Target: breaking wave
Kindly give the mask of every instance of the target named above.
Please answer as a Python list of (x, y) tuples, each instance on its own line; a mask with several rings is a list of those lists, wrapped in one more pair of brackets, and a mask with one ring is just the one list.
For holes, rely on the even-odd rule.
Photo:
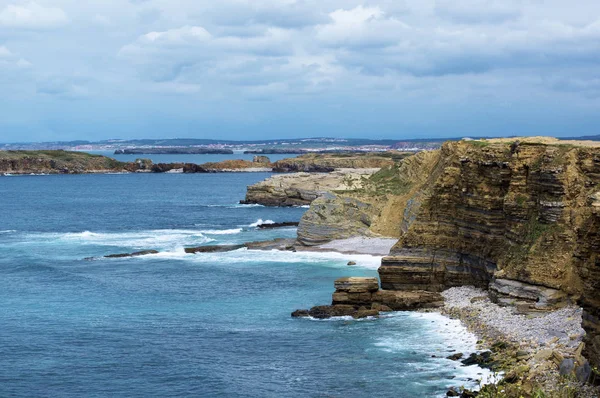
[(266, 220), (258, 219), (257, 221), (249, 225), (249, 227), (258, 227), (259, 225), (268, 224), (272, 224), (276, 223), (272, 220)]

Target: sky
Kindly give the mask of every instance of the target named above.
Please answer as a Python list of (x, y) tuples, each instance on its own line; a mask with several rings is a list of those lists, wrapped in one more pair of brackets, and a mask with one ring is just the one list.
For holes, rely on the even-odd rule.
[(196, 138), (255, 139), (315, 137), (411, 138), (516, 135), (578, 136), (600, 134), (600, 0), (347, 0), (0, 0), (0, 142), (125, 138)]

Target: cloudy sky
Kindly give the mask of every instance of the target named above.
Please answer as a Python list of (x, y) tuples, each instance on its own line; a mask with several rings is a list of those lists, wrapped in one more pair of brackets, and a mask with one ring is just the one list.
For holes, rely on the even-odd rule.
[(94, 0), (0, 0), (0, 142), (80, 139), (185, 137), (208, 138), (254, 138), (332, 136), (387, 138), (530, 134), (568, 136), (600, 133), (600, 0)]

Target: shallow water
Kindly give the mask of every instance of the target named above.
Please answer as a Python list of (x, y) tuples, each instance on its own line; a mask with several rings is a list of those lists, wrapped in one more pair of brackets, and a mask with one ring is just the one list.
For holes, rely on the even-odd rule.
[[(1, 217), (0, 228), (0, 396), (104, 396), (317, 397), (378, 396), (384, 397), (443, 396), (447, 387), (473, 384), (467, 378), (485, 377), (481, 370), (444, 359), (453, 350), (466, 353), (474, 348), (474, 337), (456, 322), (435, 314), (395, 313), (382, 319), (355, 321), (347, 319), (320, 321), (290, 318), (292, 310), (330, 302), (334, 279), (343, 276), (376, 276), (379, 257), (319, 253), (263, 252), (240, 250), (228, 253), (185, 255), (183, 247), (205, 244), (224, 244), (295, 236), (295, 229), (259, 230), (252, 226), (258, 221), (298, 221), (305, 209), (236, 205), (244, 195), (245, 187), (270, 174), (156, 174), (35, 176), (0, 178)], [(104, 259), (106, 254), (158, 249), (160, 254), (134, 258)], [(356, 260), (359, 266), (346, 267), (347, 260)]]

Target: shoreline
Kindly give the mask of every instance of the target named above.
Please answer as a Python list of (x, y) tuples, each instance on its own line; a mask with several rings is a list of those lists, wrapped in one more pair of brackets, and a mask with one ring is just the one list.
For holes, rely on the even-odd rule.
[[(595, 388), (568, 377), (562, 377), (563, 368), (567, 374), (580, 362), (586, 361), (581, 357), (585, 332), (581, 325), (582, 309), (577, 306), (569, 306), (551, 311), (525, 314), (518, 313), (516, 307), (504, 307), (494, 303), (490, 299), (487, 291), (470, 286), (461, 286), (444, 290), (441, 294), (444, 298), (444, 307), (424, 311), (438, 313), (453, 319), (458, 319), (472, 333), (478, 336), (478, 350), (490, 350), (495, 372), (502, 376), (492, 383), (482, 387), (491, 392), (501, 392), (507, 396), (529, 396), (536, 393), (554, 393), (565, 394), (577, 392), (579, 397), (598, 397), (599, 391)], [(570, 369), (565, 368), (566, 364), (572, 364)]]

